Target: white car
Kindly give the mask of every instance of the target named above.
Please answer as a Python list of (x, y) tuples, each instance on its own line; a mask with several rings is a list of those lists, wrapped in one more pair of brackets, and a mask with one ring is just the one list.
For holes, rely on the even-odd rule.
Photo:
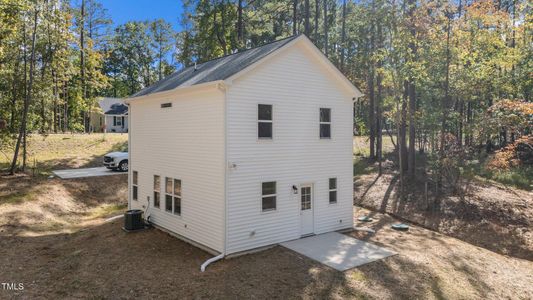
[(105, 155), (103, 163), (105, 167), (109, 169), (118, 170), (118, 171), (127, 172), (128, 170), (128, 152), (112, 152)]

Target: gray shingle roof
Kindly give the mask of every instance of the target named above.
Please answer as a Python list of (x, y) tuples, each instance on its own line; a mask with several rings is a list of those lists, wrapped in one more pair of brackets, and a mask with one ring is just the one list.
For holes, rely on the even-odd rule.
[(234, 54), (225, 56), (205, 62), (196, 66), (196, 71), (194, 66), (190, 66), (182, 69), (172, 74), (150, 86), (143, 89), (132, 96), (133, 97), (143, 96), (159, 92), (171, 90), (180, 87), (190, 86), (203, 83), (226, 79), (244, 69), (285, 45), (299, 36), (293, 36), (288, 38), (283, 39), (254, 48), (240, 51)]
[(105, 114), (108, 115), (127, 115), (128, 113), (128, 106), (125, 105), (120, 103), (115, 104), (111, 105), (110, 110), (106, 111)]

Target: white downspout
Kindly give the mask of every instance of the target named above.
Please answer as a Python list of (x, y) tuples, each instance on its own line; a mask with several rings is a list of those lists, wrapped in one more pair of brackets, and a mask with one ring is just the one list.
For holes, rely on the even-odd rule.
[[(132, 181), (132, 172), (131, 147), (131, 131), (129, 130), (131, 123), (131, 106), (128, 102), (127, 104), (128, 108), (128, 116), (129, 114), (128, 121), (128, 145), (127, 143), (128, 151), (128, 209), (131, 210), (132, 187), (131, 183)], [(105, 123), (105, 132), (107, 132), (107, 116), (104, 117)]]
[(227, 192), (227, 179), (228, 173), (227, 150), (227, 87), (225, 83), (221, 83), (217, 86), (224, 92), (224, 155), (224, 208), (224, 249), (222, 253), (205, 261), (200, 268), (201, 272), (204, 272), (208, 265), (219, 260), (224, 259), (227, 247), (227, 214), (228, 216), (227, 207), (227, 199), (228, 201)]
[(205, 261), (201, 266), (201, 272), (204, 272), (207, 266), (213, 262), (217, 261), (223, 258), (224, 258), (225, 254), (223, 253), (219, 255), (211, 258)]

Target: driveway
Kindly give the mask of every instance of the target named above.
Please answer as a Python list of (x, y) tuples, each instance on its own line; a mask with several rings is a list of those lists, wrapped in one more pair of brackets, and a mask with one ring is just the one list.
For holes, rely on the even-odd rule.
[(63, 170), (58, 170), (51, 172), (56, 176), (63, 179), (83, 178), (88, 177), (108, 176), (113, 175), (126, 175), (128, 172), (121, 172), (108, 169), (105, 167), (98, 167), (94, 168), (71, 169)]

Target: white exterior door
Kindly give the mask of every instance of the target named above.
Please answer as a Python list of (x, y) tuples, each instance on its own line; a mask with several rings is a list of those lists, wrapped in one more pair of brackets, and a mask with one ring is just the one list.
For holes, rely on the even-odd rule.
[(300, 208), (301, 230), (301, 236), (312, 234), (314, 233), (313, 206), (312, 186), (310, 185), (301, 185), (300, 188)]

